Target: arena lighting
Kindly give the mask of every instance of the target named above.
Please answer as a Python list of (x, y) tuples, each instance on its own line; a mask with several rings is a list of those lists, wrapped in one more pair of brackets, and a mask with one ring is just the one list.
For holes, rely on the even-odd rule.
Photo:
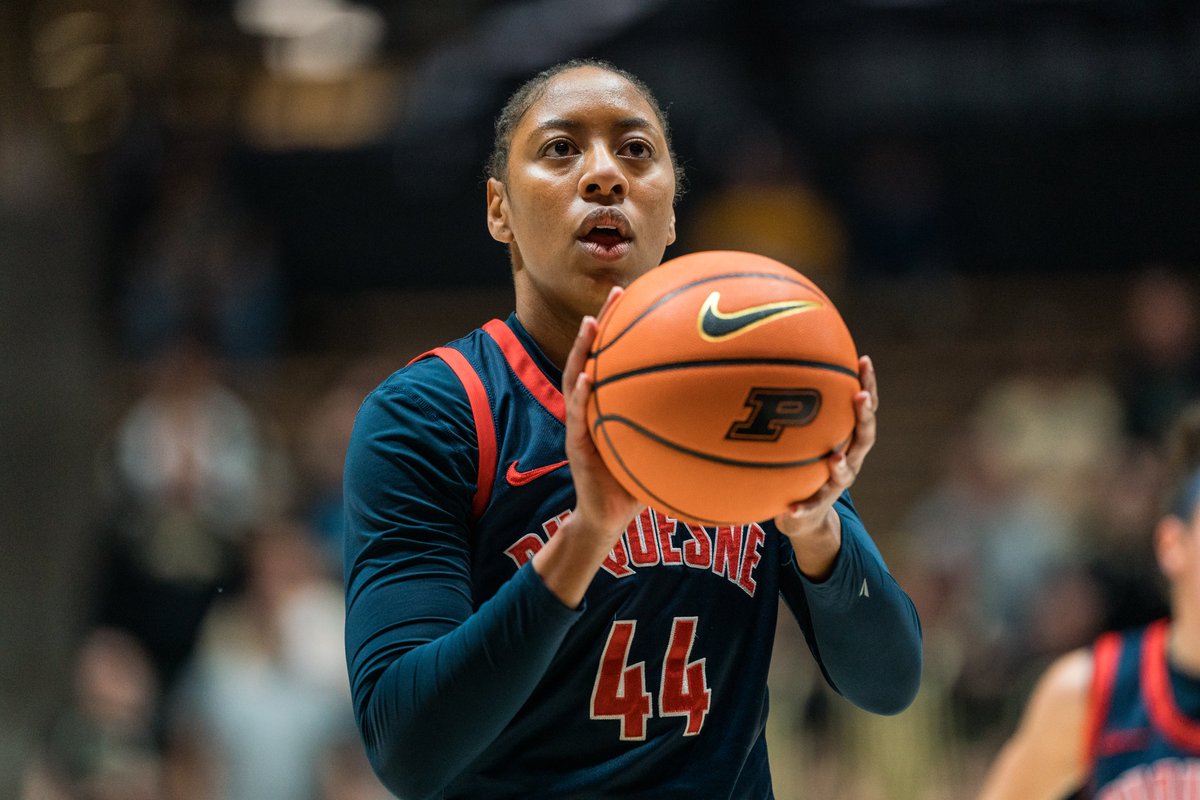
[(343, 8), (343, 4), (334, 0), (236, 0), (234, 7), (234, 19), (238, 26), (250, 34), (271, 37), (294, 37), (307, 35), (323, 26)]
[(380, 12), (366, 6), (327, 0), (237, 0), (234, 11), (235, 22), (244, 30), (263, 39), (263, 57), (265, 65), (273, 72), (309, 79), (327, 79), (340, 77), (372, 61), (378, 53), (384, 37), (385, 24)]
[(43, 90), (50, 116), (60, 125), (67, 148), (79, 155), (92, 155), (110, 147), (126, 125), (132, 104), (132, 94), (127, 76), (120, 69), (118, 53), (112, 42), (114, 23), (109, 14), (93, 11), (70, 11), (50, 17), (34, 31), (30, 56), (31, 73), (34, 83)]

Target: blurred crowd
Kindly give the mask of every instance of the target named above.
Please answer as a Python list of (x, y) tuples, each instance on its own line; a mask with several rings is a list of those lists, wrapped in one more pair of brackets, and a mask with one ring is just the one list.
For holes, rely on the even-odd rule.
[(286, 439), (270, 419), (229, 384), (210, 345), (190, 336), (171, 342), (146, 365), (141, 387), (115, 424), (98, 459), (106, 512), (94, 534), (100, 539), (89, 622), (77, 648), (73, 684), (30, 761), (24, 789), (28, 800), (153, 800), (161, 798), (295, 798), (299, 800), (365, 800), (386, 797), (370, 772), (351, 715), (342, 641), (343, 619), (339, 541), (341, 461), (358, 401), (383, 376), (358, 366), (336, 377), (305, 409), (305, 418)]
[[(1142, 623), (1164, 612), (1149, 540), (1163, 467), (1157, 448), (1177, 408), (1200, 397), (1200, 304), (1194, 263), (1123, 263), (1102, 325), (1081, 342), (1070, 298), (993, 298), (956, 261), (955, 196), (929, 143), (901, 134), (864, 135), (836, 181), (812, 156), (792, 117), (758, 101), (780, 89), (728, 50), (681, 46), (656, 60), (605, 38), (636, 22), (658, 37), (684, 24), (656, 14), (671, 3), (614, 3), (611, 26), (581, 34), (562, 29), (536, 43), (519, 38), (534, 3), (448, 3), (439, 11), (333, 2), (187, 4), (31, 3), (33, 74), (95, 198), (100, 231), (97, 262), (112, 408), (95, 457), (95, 550), (69, 686), (31, 739), (21, 800), (370, 800), (387, 797), (370, 772), (351, 717), (342, 641), (340, 526), (342, 457), (358, 403), (382, 378), (429, 344), (403, 326), (410, 309), (385, 305), (386, 333), (364, 318), (329, 336), (328, 319), (391, 268), (416, 286), (480, 278), (460, 271), (478, 256), (504, 281), (503, 253), (485, 240), (478, 177), (491, 114), (509, 82), (562, 55), (594, 48), (645, 76), (668, 99), (692, 181), (680, 212), (680, 251), (739, 248), (793, 264), (826, 288), (881, 366), (882, 438), (861, 483), (907, 480), (918, 487), (899, 508), (861, 508), (891, 565), (920, 607), (927, 672), (917, 704), (895, 719), (870, 718), (837, 701), (809, 670), (795, 626), (783, 623), (772, 676), (772, 752), (778, 796), (857, 800), (964, 799), (1014, 721), (1032, 679), (1050, 659), (1110, 628)], [(936, 431), (905, 428), (905, 410), (935, 400), (904, 389), (882, 355), (902, 356), (914, 372), (939, 370), (951, 341), (978, 369), (959, 383), (965, 408)], [(111, 86), (124, 82), (80, 117), (79, 86)], [(529, 45), (500, 54), (482, 44), (499, 31)], [(444, 316), (463, 332), (481, 322), (447, 306)], [(729, 42), (762, 29), (753, 18)], [(359, 241), (367, 233), (389, 244), (372, 249)], [(699, 20), (719, 4), (700, 3)], [(889, 440), (907, 450), (889, 458)]]

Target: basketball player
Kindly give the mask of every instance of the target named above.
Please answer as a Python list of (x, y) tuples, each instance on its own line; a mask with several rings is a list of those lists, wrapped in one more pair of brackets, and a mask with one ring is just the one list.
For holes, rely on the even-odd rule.
[(359, 413), (345, 466), (347, 650), (356, 716), (371, 760), (385, 784), (402, 798), (770, 798), (772, 794), (765, 739), (766, 682), (780, 594), (789, 603), (828, 682), (850, 701), (878, 713), (897, 713), (912, 702), (922, 668), (919, 623), (911, 601), (893, 580), (846, 494), (875, 438), (876, 383), (870, 360), (862, 359), (854, 438), (844, 453), (830, 457), (830, 481), (813, 496), (780, 509), (773, 522), (716, 528), (692, 527), (639, 505), (604, 468), (583, 421), (589, 382), (581, 368), (596, 333), (595, 315), (632, 280), (658, 264), (675, 234), (676, 165), (662, 109), (641, 81), (607, 64), (574, 61), (535, 76), (512, 97), (499, 117), (487, 191), (487, 223), (493, 237), (509, 247), (515, 290), (515, 312), (401, 369), (368, 396)]
[(1200, 798), (1200, 405), (1183, 414), (1174, 433), (1169, 505), (1155, 528), (1154, 544), (1160, 568), (1166, 579), (1172, 616), (1143, 628), (1103, 634), (1092, 647), (1065, 654), (1052, 664), (1037, 683), (1016, 733), (1002, 750), (986, 778), (980, 800), (1057, 800), (1073, 792), (1103, 800), (1123, 798)]

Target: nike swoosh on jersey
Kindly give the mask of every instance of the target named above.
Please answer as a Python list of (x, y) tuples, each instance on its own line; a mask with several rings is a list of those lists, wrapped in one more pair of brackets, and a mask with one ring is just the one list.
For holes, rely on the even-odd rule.
[(706, 299), (700, 310), (698, 318), (698, 327), (701, 337), (709, 341), (718, 341), (730, 338), (782, 317), (821, 307), (820, 301), (782, 301), (754, 306), (730, 313), (719, 311), (720, 291), (714, 291)]
[(519, 470), (517, 461), (512, 462), (509, 466), (506, 473), (506, 480), (510, 485), (515, 487), (525, 485), (568, 464), (567, 459), (525, 471)]

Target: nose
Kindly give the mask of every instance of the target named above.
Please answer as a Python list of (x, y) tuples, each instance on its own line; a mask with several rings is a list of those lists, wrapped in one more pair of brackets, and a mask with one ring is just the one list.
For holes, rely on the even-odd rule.
[(591, 198), (607, 198), (611, 200), (621, 198), (628, 190), (628, 181), (618, 158), (605, 146), (594, 146), (585, 155), (584, 168), (579, 181), (579, 189), (581, 196)]

